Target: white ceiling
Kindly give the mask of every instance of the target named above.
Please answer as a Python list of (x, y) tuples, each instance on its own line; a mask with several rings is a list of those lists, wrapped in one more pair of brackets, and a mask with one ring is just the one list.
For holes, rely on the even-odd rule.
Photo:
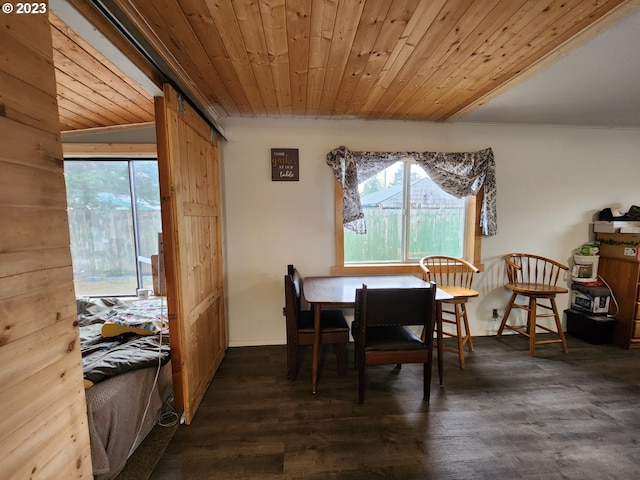
[(466, 115), (459, 118), (460, 122), (575, 125), (640, 127), (640, 9), (636, 11), (594, 37), (586, 43), (565, 55), (561, 59)]

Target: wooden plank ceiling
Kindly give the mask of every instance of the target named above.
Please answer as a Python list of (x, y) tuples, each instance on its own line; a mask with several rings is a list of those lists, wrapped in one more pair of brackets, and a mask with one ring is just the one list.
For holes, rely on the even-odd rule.
[(50, 11), (49, 18), (51, 25), (58, 107), (61, 131), (71, 131), (143, 123), (154, 121), (154, 109), (153, 98), (123, 72), (88, 43), (77, 35), (72, 28), (67, 25)]
[[(246, 0), (228, 1), (200, 0), (114, 0), (114, 4), (189, 89), (196, 101), (227, 116), (301, 116), (312, 117), (444, 121), (451, 120), (494, 95), (590, 36), (630, 6), (633, 0)], [(117, 81), (120, 74), (52, 16), (61, 112), (68, 127), (117, 121), (146, 122), (153, 111), (148, 97), (129, 81), (125, 87)], [(89, 75), (99, 80), (92, 89), (102, 97), (96, 103), (84, 86), (90, 82)], [(88, 64), (72, 63), (73, 56), (88, 54)]]

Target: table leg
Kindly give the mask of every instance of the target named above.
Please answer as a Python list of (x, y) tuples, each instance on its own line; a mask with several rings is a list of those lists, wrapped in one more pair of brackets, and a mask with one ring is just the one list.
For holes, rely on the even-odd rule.
[(317, 303), (313, 305), (314, 317), (314, 337), (313, 348), (312, 371), (312, 393), (315, 395), (317, 391), (317, 379), (319, 359), (320, 334), (321, 324), (320, 320), (321, 318), (321, 303)]

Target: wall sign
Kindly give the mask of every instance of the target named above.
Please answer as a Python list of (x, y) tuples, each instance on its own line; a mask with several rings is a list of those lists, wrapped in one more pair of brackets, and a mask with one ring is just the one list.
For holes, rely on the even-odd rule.
[(298, 149), (271, 149), (272, 181), (299, 181), (299, 153)]

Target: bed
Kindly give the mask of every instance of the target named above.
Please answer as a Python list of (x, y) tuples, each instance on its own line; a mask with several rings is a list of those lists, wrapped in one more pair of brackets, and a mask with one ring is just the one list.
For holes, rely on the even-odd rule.
[(172, 393), (172, 384), (166, 303), (163, 298), (123, 300), (118, 298), (77, 299), (83, 368), (94, 480), (109, 480), (115, 478), (124, 467), (128, 458), (154, 426)]

